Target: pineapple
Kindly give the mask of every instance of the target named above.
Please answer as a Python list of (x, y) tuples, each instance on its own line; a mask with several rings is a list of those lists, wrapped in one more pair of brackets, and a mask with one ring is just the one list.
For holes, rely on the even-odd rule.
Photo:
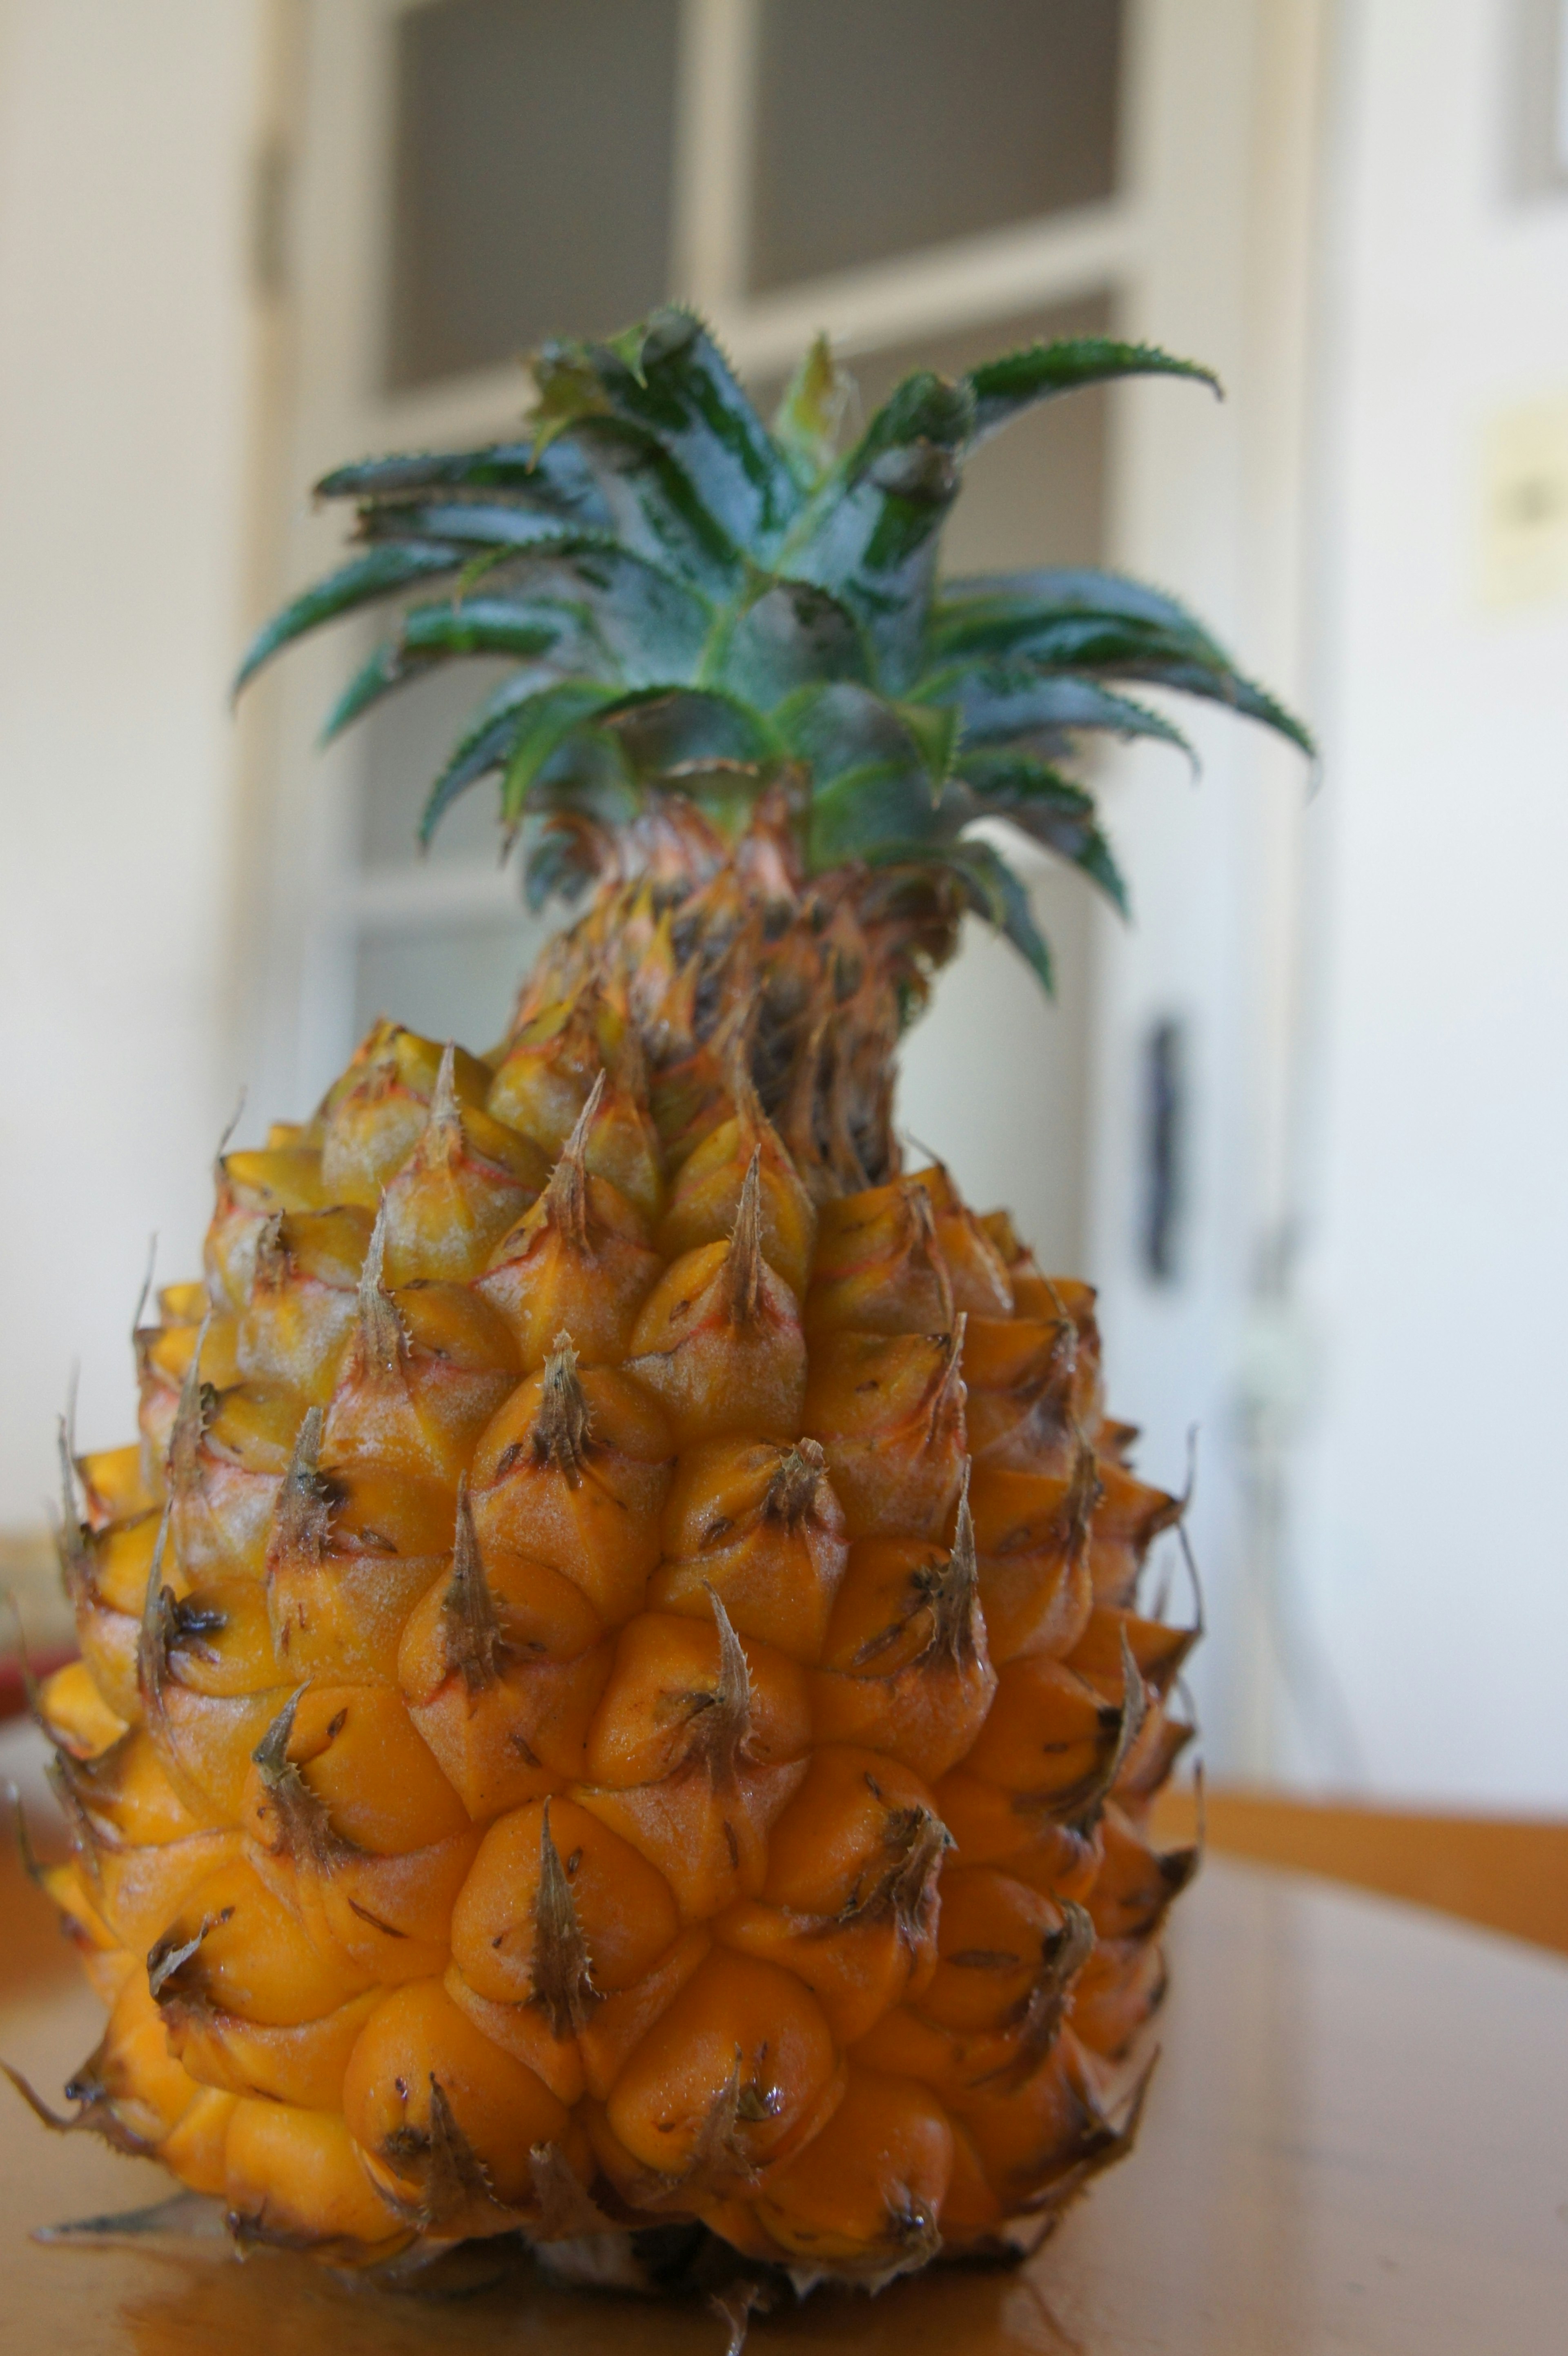
[(844, 382), (819, 344), (766, 429), (700, 321), (671, 309), (612, 342), (546, 348), (530, 441), (345, 467), (320, 490), (357, 503), (358, 553), (263, 630), (241, 677), (329, 617), (397, 598), (397, 626), (337, 703), (332, 731), (441, 661), (512, 658), (432, 788), (424, 834), (462, 790), (492, 775), (532, 897), (589, 895), (525, 980), (504, 1044), (486, 1057), (379, 1022), (311, 1120), (220, 1159), (203, 1280), (166, 1288), (137, 1343), (140, 1440), (65, 1462), (64, 1569), (82, 1655), (38, 1693), (75, 1855), (41, 1875), (110, 2009), (104, 2039), (69, 2090), (86, 2126), (223, 2202), (236, 2233), (366, 2265), (518, 2230), (562, 2273), (623, 2283), (725, 2262), (875, 2285), (935, 2256), (1026, 2246), (1133, 2137), (1144, 2076), (1137, 2040), (1163, 1990), (1160, 1923), (1196, 1860), (1151, 1844), (1149, 1807), (1187, 1737), (1174, 1687), (1192, 1634), (1138, 1612), (1139, 1567), (1182, 1507), (1129, 1469), (1130, 1430), (1105, 1415), (1091, 1290), (1040, 1273), (1003, 1212), (977, 1217), (941, 1165), (905, 1173), (892, 1121), (894, 1047), (973, 910), (1050, 978), (1024, 888), (977, 819), (1004, 819), (1123, 897), (1090, 798), (1058, 765), (1084, 732), (1182, 741), (1115, 680), (1216, 698), (1305, 744), (1305, 733), (1169, 598), (1099, 573), (937, 582), (938, 539), (968, 451), (1032, 402), (1117, 375), (1204, 372), (1147, 348), (1079, 339), (1015, 352), (953, 382), (915, 374), (836, 457)]

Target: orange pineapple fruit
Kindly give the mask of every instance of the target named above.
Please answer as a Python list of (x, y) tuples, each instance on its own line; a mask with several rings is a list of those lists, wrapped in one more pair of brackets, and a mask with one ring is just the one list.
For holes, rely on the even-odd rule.
[(1132, 371), (1201, 374), (1155, 351), (1090, 339), (1032, 348), (952, 382), (914, 376), (837, 457), (843, 382), (821, 346), (767, 429), (697, 320), (671, 311), (611, 344), (547, 348), (530, 442), (349, 467), (321, 487), (358, 502), (359, 552), (263, 632), (246, 671), (314, 624), (379, 598), (403, 601), (397, 628), (341, 699), (335, 727), (437, 661), (501, 652), (516, 659), (435, 785), (427, 819), (491, 774), (532, 894), (592, 890), (526, 980), (502, 1046), (485, 1057), (379, 1023), (311, 1119), (221, 1158), (202, 1280), (166, 1288), (138, 1342), (140, 1440), (67, 1462), (63, 1563), (82, 1655), (38, 1694), (75, 1853), (41, 1875), (111, 2011), (102, 2042), (70, 2086), (76, 2117), (224, 2203), (237, 2233), (365, 2263), (518, 2230), (562, 2273), (630, 2282), (654, 2248), (875, 2284), (936, 2255), (1026, 2245), (1133, 2134), (1165, 1911), (1195, 1861), (1152, 1845), (1149, 1808), (1189, 1732), (1172, 1697), (1190, 1634), (1139, 1613), (1140, 1567), (1181, 1505), (1128, 1469), (1129, 1431), (1105, 1416), (1092, 1291), (1040, 1273), (1004, 1213), (976, 1217), (941, 1166), (904, 1171), (891, 1119), (894, 1046), (973, 909), (1049, 976), (1024, 891), (975, 819), (1003, 818), (1121, 893), (1089, 796), (1057, 766), (1081, 731), (1175, 736), (1112, 680), (1164, 682), (1303, 734), (1169, 598), (1087, 572), (938, 583), (935, 552), (968, 449), (1031, 401)]

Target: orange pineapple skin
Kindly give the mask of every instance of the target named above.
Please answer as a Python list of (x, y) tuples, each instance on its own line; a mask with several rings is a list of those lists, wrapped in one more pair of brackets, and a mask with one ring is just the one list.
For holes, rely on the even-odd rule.
[(931, 2258), (1037, 2236), (1093, 2171), (1127, 2147), (1141, 2083), (1137, 2037), (1162, 1993), (1161, 1922), (1195, 1860), (1151, 1847), (1148, 1811), (1188, 1731), (1167, 1702), (1189, 1637), (1137, 1614), (1139, 1567), (1180, 1506), (1134, 1477), (1103, 1410), (1092, 1293), (1038, 1273), (1003, 1214), (977, 1219), (940, 1167), (846, 1189), (767, 1117), (741, 1066), (701, 1055), (651, 1080), (623, 1005), (541, 986), (508, 1050), (487, 1061), (380, 1024), (311, 1123), (222, 1161), (203, 1283), (169, 1287), (139, 1342), (140, 1442), (81, 1461), (64, 1558), (82, 1655), (43, 1689), (76, 1855), (44, 1877), (112, 2013), (102, 2043), (72, 2087), (90, 2121), (227, 2205), (239, 2230), (360, 2261), (519, 2227), (542, 2244), (695, 2218), (748, 2259), (871, 2284)]

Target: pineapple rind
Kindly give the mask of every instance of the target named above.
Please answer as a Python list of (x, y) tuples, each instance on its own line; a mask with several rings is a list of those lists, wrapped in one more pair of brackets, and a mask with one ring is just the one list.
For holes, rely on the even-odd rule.
[[(746, 1062), (703, 1044), (651, 902), (638, 915), (618, 886), (532, 978), (507, 1048), (481, 1060), (379, 1024), (306, 1129), (221, 1164), (203, 1288), (170, 1287), (140, 1342), (142, 1459), (83, 1459), (69, 1516), (68, 1577), (97, 1708), (71, 1669), (42, 1693), (78, 1857), (48, 1881), (114, 2010), (76, 2091), (89, 2119), (227, 2204), (240, 2230), (364, 2262), (517, 2227), (542, 2244), (695, 2218), (749, 2261), (863, 2282), (1035, 2233), (1129, 2140), (1139, 2091), (1138, 2034), (1161, 1994), (1160, 1923), (1194, 1860), (1150, 1846), (1148, 1808), (1187, 1731), (1166, 1704), (1188, 1637), (1136, 1614), (1141, 1560), (1180, 1505), (1134, 1479), (1102, 1408), (1091, 1293), (1038, 1274), (1003, 1215), (976, 1220), (941, 1167), (843, 1188), (854, 1141), (894, 1156), (886, 1124), (856, 1093), (769, 1083), (777, 1126)], [(842, 1030), (880, 1046), (899, 944), (873, 929)], [(800, 948), (775, 916), (752, 942), (762, 994)], [(690, 892), (707, 922), (737, 873), (721, 858)]]

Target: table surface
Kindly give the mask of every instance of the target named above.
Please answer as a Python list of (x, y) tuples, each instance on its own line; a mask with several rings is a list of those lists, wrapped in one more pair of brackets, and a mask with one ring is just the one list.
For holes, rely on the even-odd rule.
[[(789, 2348), (868, 2356), (1296, 2356), (1322, 2350), (1392, 2356), (1560, 2356), (1568, 2343), (1568, 1962), (1428, 1914), (1293, 1875), (1214, 1859), (1177, 1911), (1161, 2055), (1136, 2154), (1098, 2183), (1027, 2268), (1005, 2274), (940, 2269), (877, 2297), (824, 2293), (753, 2322), (747, 2356)], [(31, 2241), (33, 2227), (160, 2200), (167, 2179), (87, 2138), (48, 2136), (0, 2085), (0, 2350), (176, 2356), (286, 2350), (294, 2356), (428, 2356), (544, 2344), (553, 2356), (723, 2355), (725, 2332), (707, 2309), (549, 2291), (524, 2271), (458, 2302), (348, 2286), (306, 2260), (268, 2251), (238, 2264), (220, 2240), (68, 2248)], [(9, 1859), (0, 1870), (0, 2052), (51, 2094), (95, 2040), (100, 2013), (55, 1934), (47, 1906)]]

